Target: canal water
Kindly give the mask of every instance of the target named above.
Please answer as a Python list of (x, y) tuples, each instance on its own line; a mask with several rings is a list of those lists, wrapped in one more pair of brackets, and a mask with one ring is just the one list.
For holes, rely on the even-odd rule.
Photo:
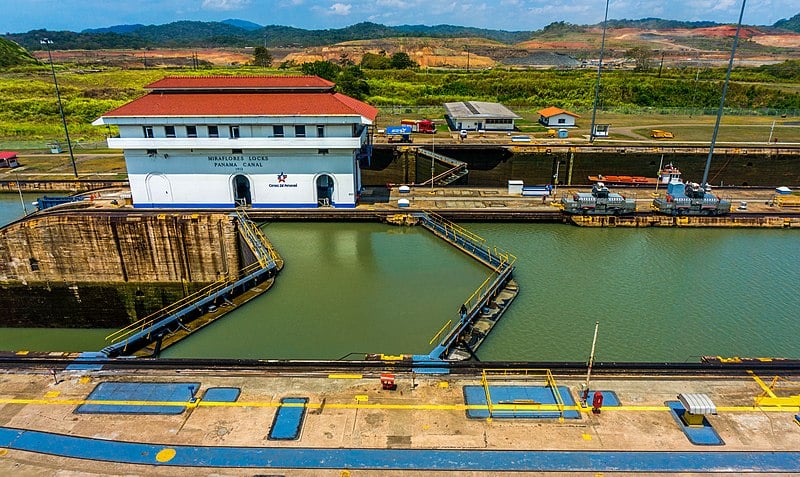
[[(466, 227), (518, 256), (516, 278), (522, 291), (477, 354), (484, 360), (586, 361), (596, 320), (600, 322), (596, 359), (604, 361), (697, 361), (699, 355), (800, 357), (796, 342), (800, 332), (800, 296), (795, 289), (800, 280), (800, 238), (795, 231), (769, 230), (661, 229), (589, 229), (551, 224), (468, 223)], [(163, 353), (169, 357), (298, 358), (336, 359), (351, 353), (427, 353), (430, 339), (447, 320), (456, 318), (459, 305), (488, 275), (488, 270), (420, 228), (398, 228), (375, 223), (307, 223), (277, 222), (264, 225), (264, 231), (287, 261), (271, 291)], [(96, 350), (104, 346), (105, 330), (5, 329), (0, 329), (0, 350)], [(0, 202), (3, 211), (13, 202)]]

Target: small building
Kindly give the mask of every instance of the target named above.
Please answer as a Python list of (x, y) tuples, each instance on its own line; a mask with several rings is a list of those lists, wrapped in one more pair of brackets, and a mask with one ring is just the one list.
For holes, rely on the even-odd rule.
[(231, 208), (238, 206), (273, 208), (355, 207), (361, 188), (360, 161), (368, 160), (371, 150), (370, 128), (379, 112), (372, 106), (334, 91), (335, 84), (315, 76), (266, 76), (234, 77), (208, 76), (204, 77), (166, 77), (147, 86), (148, 94), (107, 113), (92, 123), (96, 125), (113, 124), (119, 126), (119, 138), (108, 138), (108, 147), (123, 149), (134, 207), (153, 208)]
[(552, 106), (539, 111), (540, 116), (539, 121), (542, 125), (549, 127), (576, 127), (576, 119), (581, 117), (580, 115)]
[(515, 130), (514, 121), (522, 118), (500, 103), (473, 101), (465, 101), (463, 102), (453, 102), (444, 104), (447, 119), (451, 130), (459, 131), (463, 130), (472, 131), (500, 131), (505, 132)]
[(19, 166), (17, 159), (17, 153), (8, 151), (0, 151), (0, 168), (15, 168)]

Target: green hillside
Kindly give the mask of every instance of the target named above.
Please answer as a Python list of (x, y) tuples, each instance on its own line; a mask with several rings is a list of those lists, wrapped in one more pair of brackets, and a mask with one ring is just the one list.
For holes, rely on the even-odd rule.
[(0, 38), (0, 67), (7, 67), (31, 64), (36, 64), (39, 62), (29, 54), (26, 50), (16, 43), (5, 39)]
[(793, 31), (800, 32), (800, 13), (799, 13), (790, 18), (777, 21), (773, 26)]

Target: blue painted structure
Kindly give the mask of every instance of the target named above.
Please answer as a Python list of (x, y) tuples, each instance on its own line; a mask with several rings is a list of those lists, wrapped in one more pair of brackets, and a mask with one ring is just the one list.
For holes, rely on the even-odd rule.
[[(184, 382), (172, 383), (115, 382), (114, 382), (104, 382), (97, 385), (87, 398), (88, 401), (122, 401), (191, 403), (201, 384)], [(87, 403), (79, 406), (74, 412), (78, 414), (180, 414), (186, 410), (186, 406), (166, 404), (162, 406), (129, 404), (95, 404)]]
[(309, 400), (305, 397), (287, 397), (281, 399), (281, 404), (276, 413), (272, 423), (268, 438), (270, 440), (297, 440), (299, 437), (306, 411), (306, 405)]
[[(494, 410), (490, 412), (487, 406), (487, 398), (483, 386), (469, 385), (463, 387), (463, 391), (465, 402), (468, 406), (481, 406), (485, 408), (470, 408), (466, 410), (467, 417), (484, 419), (489, 417), (496, 418), (557, 418), (562, 417), (566, 419), (581, 419), (581, 413), (576, 410), (566, 410), (562, 412), (557, 410), (535, 410), (530, 409), (508, 410)], [(515, 404), (533, 404), (556, 405), (556, 399), (551, 388), (547, 386), (490, 385), (492, 405)], [(565, 407), (575, 406), (575, 402), (567, 386), (557, 386)]]
[[(637, 472), (645, 473), (708, 472), (733, 473), (758, 472), (763, 473), (800, 472), (800, 452), (743, 451), (649, 452), (606, 451), (462, 450), (424, 449), (352, 449), (330, 448), (168, 446), (157, 444), (113, 441), (28, 430), (0, 427), (0, 447), (63, 457), (164, 467), (341, 469), (430, 470), (477, 472), (525, 471), (530, 472)], [(175, 456), (166, 462), (159, 462), (155, 456), (167, 447), (175, 450)]]
[(52, 197), (44, 196), (37, 199), (37, 209), (42, 210), (59, 205), (86, 200), (88, 197), (78, 196), (56, 196)]
[(703, 445), (707, 446), (714, 445), (724, 445), (724, 442), (706, 418), (703, 417), (703, 426), (690, 426), (686, 424), (683, 419), (683, 415), (686, 411), (681, 402), (677, 401), (668, 401), (664, 403), (670, 408), (670, 412), (676, 422), (691, 443), (695, 445)]

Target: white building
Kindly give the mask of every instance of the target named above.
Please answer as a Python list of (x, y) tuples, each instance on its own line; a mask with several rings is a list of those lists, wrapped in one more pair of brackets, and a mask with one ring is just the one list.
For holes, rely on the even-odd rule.
[(369, 156), (370, 143), (367, 126), (373, 124), (378, 112), (375, 107), (333, 91), (335, 84), (314, 76), (211, 77), (167, 77), (148, 85), (149, 94), (107, 113), (92, 124), (97, 125), (116, 124), (119, 128), (119, 137), (108, 139), (109, 148), (123, 148), (134, 206), (148, 208), (233, 208), (236, 204), (267, 208), (304, 208), (328, 205), (336, 207), (355, 207), (361, 186), (359, 161)]
[(539, 121), (542, 125), (553, 128), (570, 127), (576, 127), (576, 119), (580, 117), (580, 115), (552, 106), (539, 111), (540, 116)]
[(515, 130), (514, 121), (522, 117), (513, 112), (503, 105), (498, 103), (471, 101), (453, 102), (444, 104), (445, 109), (450, 128), (457, 131), (464, 130), (476, 131), (480, 130), (489, 131), (511, 131)]

